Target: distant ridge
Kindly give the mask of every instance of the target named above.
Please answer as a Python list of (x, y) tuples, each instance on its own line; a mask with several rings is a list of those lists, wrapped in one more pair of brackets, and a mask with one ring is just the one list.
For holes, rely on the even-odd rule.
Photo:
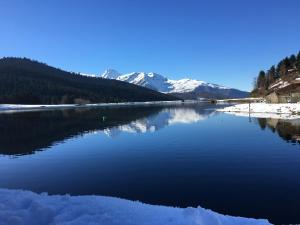
[(246, 97), (250, 94), (244, 91), (219, 85), (193, 79), (188, 79), (172, 80), (165, 77), (159, 74), (151, 72), (150, 73), (140, 72), (135, 72), (127, 74), (121, 75), (118, 71), (111, 69), (107, 69), (101, 76), (102, 78), (119, 80), (145, 87), (154, 90), (164, 93), (166, 93), (185, 99), (213, 98), (241, 98)]
[(151, 90), (143, 87), (116, 80), (105, 79), (97, 77), (93, 77), (83, 74), (67, 72), (60, 69), (49, 66), (47, 64), (24, 58), (5, 57), (0, 59), (0, 104), (6, 103), (11, 104), (82, 104), (89, 103), (112, 102), (120, 102), (133, 101), (137, 102), (146, 101), (160, 101), (177, 100), (178, 98)]

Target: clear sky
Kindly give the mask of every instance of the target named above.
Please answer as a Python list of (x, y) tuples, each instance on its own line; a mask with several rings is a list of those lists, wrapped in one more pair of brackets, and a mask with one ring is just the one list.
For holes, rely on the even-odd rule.
[(281, 58), (300, 51), (300, 0), (294, 0), (214, 0), (97, 0), (74, 1), (54, 0), (2, 0), (0, 4), (0, 57), (7, 56), (29, 57), (66, 70), (100, 74), (107, 68), (113, 68), (123, 73), (137, 71), (156, 72), (174, 79), (188, 77), (212, 82), (246, 90), (251, 90), (253, 79), (261, 69), (266, 69), (278, 62)]

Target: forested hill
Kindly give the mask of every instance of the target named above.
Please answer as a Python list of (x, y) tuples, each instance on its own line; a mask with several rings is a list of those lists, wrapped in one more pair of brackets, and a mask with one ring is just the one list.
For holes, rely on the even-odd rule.
[(178, 100), (175, 97), (157, 92), (146, 88), (120, 81), (84, 76), (78, 74), (67, 72), (57, 68), (52, 67), (42, 63), (25, 58), (16, 58), (9, 57), (0, 59), (0, 104), (8, 103), (15, 104), (70, 104), (74, 103), (78, 104), (89, 103), (112, 102), (141, 101), (155, 101)]
[(287, 83), (291, 82), (300, 76), (300, 52), (296, 55), (292, 55), (283, 59), (275, 66), (275, 65), (271, 66), (269, 70), (265, 71), (260, 71), (257, 77), (254, 81), (254, 87), (252, 92), (251, 93), (252, 96), (263, 96), (269, 93), (274, 85), (274, 83), (278, 83), (282, 82), (283, 83)]

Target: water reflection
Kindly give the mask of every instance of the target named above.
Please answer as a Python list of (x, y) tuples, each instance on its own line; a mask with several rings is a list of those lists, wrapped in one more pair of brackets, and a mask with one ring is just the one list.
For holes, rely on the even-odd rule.
[(181, 123), (194, 123), (203, 120), (214, 113), (214, 110), (210, 110), (202, 105), (185, 107), (175, 106), (166, 108), (161, 106), (133, 107), (107, 108), (97, 109), (78, 109), (64, 110), (42, 111), (26, 112), (20, 113), (0, 114), (0, 127), (1, 131), (0, 140), (0, 154), (9, 155), (18, 155), (31, 154), (39, 150), (46, 149), (52, 146), (56, 143), (61, 142), (69, 138), (91, 132), (95, 132), (102, 131), (110, 137), (114, 137), (122, 132), (143, 133), (148, 131), (153, 132), (172, 124)]
[[(23, 189), (54, 194), (90, 195), (94, 194), (119, 197), (159, 205), (167, 205), (185, 207), (199, 205), (223, 214), (257, 218), (266, 218), (275, 224), (299, 224), (300, 180), (300, 153), (298, 144), (286, 144), (282, 139), (292, 143), (299, 133), (300, 120), (260, 119), (251, 118), (251, 123), (245, 118), (215, 112), (216, 105), (186, 105), (174, 107), (153, 106), (149, 107), (134, 107), (45, 111), (8, 114), (0, 114), (0, 154), (10, 155), (31, 154), (20, 157), (0, 157), (0, 187), (4, 188)], [(32, 154), (39, 150), (50, 149), (39, 154)], [(91, 132), (97, 135), (84, 135)]]
[(134, 133), (139, 133), (154, 132), (167, 126), (175, 124), (189, 124), (198, 122), (206, 119), (210, 116), (214, 115), (216, 112), (213, 110), (196, 110), (196, 108), (185, 108), (175, 107), (173, 108), (164, 108), (158, 113), (154, 115), (150, 115), (149, 117), (135, 120), (127, 124), (104, 129), (104, 133), (110, 137), (114, 137), (118, 136), (121, 132)]
[[(0, 127), (1, 131), (0, 140), (0, 154), (7, 155), (18, 155), (31, 154), (37, 151), (47, 149), (57, 143), (64, 142), (64, 140), (91, 132), (102, 132), (108, 136), (114, 138), (118, 136), (122, 133), (139, 133), (154, 132), (169, 126), (177, 124), (190, 124), (199, 122), (217, 114), (213, 105), (190, 105), (188, 106), (178, 106), (168, 107), (158, 106), (136, 107), (105, 108), (99, 109), (74, 109), (64, 110), (42, 111), (26, 112), (22, 113), (0, 114)], [(257, 122), (263, 130), (268, 128), (285, 140), (294, 143), (300, 143), (300, 119), (293, 120), (289, 120), (269, 118), (256, 118)]]
[(270, 118), (258, 118), (257, 121), (262, 130), (264, 130), (267, 128), (271, 129), (274, 133), (277, 133), (280, 137), (288, 142), (296, 143), (300, 144), (300, 119), (290, 120), (286, 120)]

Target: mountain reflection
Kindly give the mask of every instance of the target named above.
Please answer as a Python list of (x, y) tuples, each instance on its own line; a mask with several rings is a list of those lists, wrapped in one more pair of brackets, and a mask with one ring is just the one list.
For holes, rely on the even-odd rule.
[(99, 109), (78, 109), (43, 111), (39, 111), (16, 113), (6, 113), (0, 114), (0, 127), (1, 131), (0, 140), (0, 154), (5, 155), (19, 155), (32, 154), (39, 150), (43, 150), (50, 147), (55, 144), (76, 136), (91, 132), (102, 131), (113, 138), (121, 132), (141, 133), (149, 131), (153, 132), (169, 125), (179, 123), (194, 123), (204, 119), (213, 114), (215, 110), (207, 110), (207, 106), (200, 105), (194, 106), (178, 106), (168, 107), (158, 106), (136, 107), (103, 108)]
[(286, 142), (299, 143), (300, 145), (300, 119), (288, 120), (277, 119), (271, 118), (258, 118), (257, 120), (260, 127), (264, 130), (267, 128), (271, 129), (273, 132), (278, 134), (282, 139), (288, 141)]
[(104, 133), (111, 137), (115, 137), (123, 132), (132, 133), (140, 133), (153, 132), (163, 128), (170, 125), (177, 124), (188, 124), (195, 123), (199, 121), (204, 120), (215, 113), (213, 110), (198, 110), (198, 111), (194, 108), (180, 108), (177, 107), (173, 108), (165, 108), (161, 110), (158, 114), (149, 116), (149, 117), (136, 120), (124, 125), (114, 126), (116, 127), (104, 129)]

